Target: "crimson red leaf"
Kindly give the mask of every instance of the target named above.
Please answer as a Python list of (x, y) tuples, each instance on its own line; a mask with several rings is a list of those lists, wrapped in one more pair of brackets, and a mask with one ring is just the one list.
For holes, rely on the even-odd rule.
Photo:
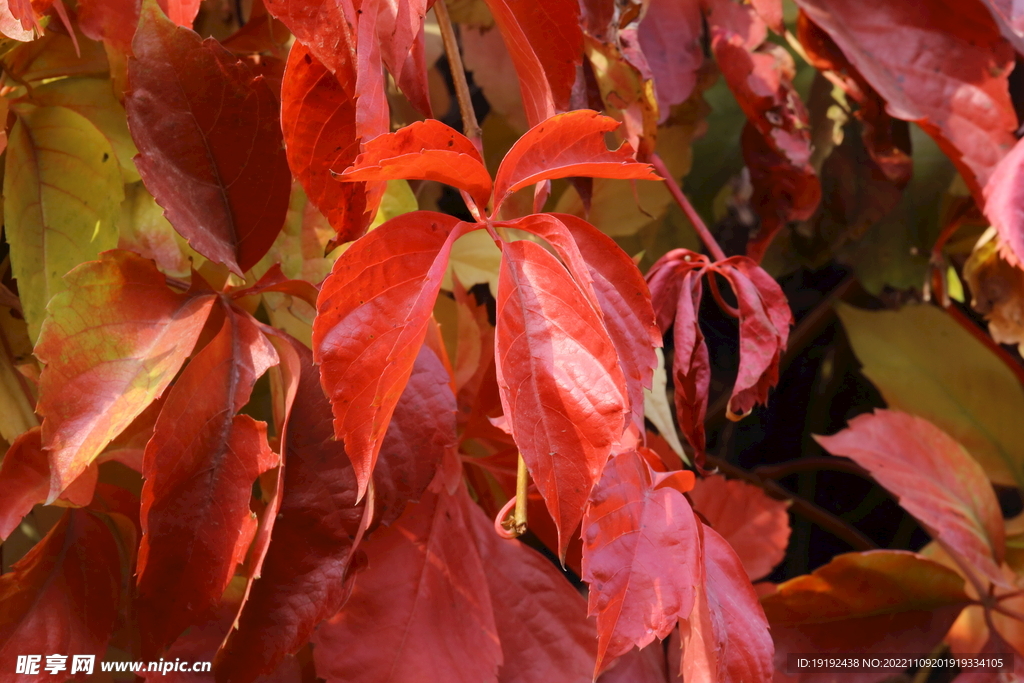
[(696, 683), (766, 683), (772, 680), (774, 647), (764, 612), (742, 562), (728, 542), (712, 528), (704, 526), (702, 537), (704, 584), (697, 590), (693, 613), (680, 626), (682, 651), (681, 674), (686, 681)]
[(851, 420), (848, 428), (835, 435), (814, 437), (824, 448), (835, 454), (849, 457), (869, 471), (878, 482), (900, 500), (900, 504), (911, 514), (949, 551), (964, 559), (972, 569), (979, 572), (996, 584), (1002, 585), (1006, 582), (999, 568), (1005, 551), (1004, 524), (1000, 507), (988, 478), (978, 462), (951, 437), (924, 419), (896, 411), (878, 410), (873, 414), (860, 415)]
[[(0, 499), (0, 543), (4, 540), (20, 525), (23, 518), (37, 505), (45, 502), (49, 491), (50, 473), (47, 454), (41, 447), (40, 429), (36, 427), (18, 436), (0, 462), (0, 489), (5, 493)], [(83, 472), (61, 495), (61, 499), (75, 506), (87, 506), (92, 499), (98, 476), (98, 467), (94, 464)]]
[(136, 0), (80, 0), (77, 4), (78, 25), (83, 34), (93, 40), (104, 42), (122, 53), (130, 54), (132, 40), (138, 24), (139, 4)]
[[(128, 579), (128, 569), (123, 566), (121, 545), (111, 526), (98, 516), (85, 510), (69, 510), (60, 520), (8, 573), (0, 577), (0, 666), (5, 682), (26, 678), (15, 674), (18, 654), (95, 654), (102, 658), (119, 612), (123, 582)], [(45, 659), (32, 681), (67, 681), (72, 662), (68, 660), (68, 671), (49, 673), (43, 670)], [(134, 540), (124, 539), (124, 546), (130, 546)]]
[(217, 672), (230, 682), (252, 681), (260, 674), (273, 670), (286, 654), (299, 649), (309, 638), (317, 624), (336, 613), (347, 593), (345, 581), (353, 543), (363, 515), (363, 506), (356, 506), (356, 480), (342, 442), (334, 439), (330, 406), (320, 387), (320, 377), (309, 350), (294, 340), (292, 346), (300, 357), (301, 372), (296, 400), (297, 407), (288, 419), (283, 497), (260, 579), (256, 581), (240, 617), (238, 629), (229, 639)]
[(578, 110), (552, 117), (534, 126), (517, 141), (503, 159), (495, 178), (493, 214), (496, 214), (502, 202), (515, 191), (544, 180), (578, 176), (607, 178), (660, 180), (650, 165), (636, 162), (632, 149), (626, 142), (613, 152), (605, 146), (605, 134), (618, 128), (619, 122), (590, 110)]
[(712, 475), (698, 480), (689, 495), (692, 505), (730, 545), (739, 557), (750, 580), (756, 580), (766, 575), (783, 560), (790, 535), (789, 517), (787, 511), (788, 503), (772, 499), (760, 488), (739, 480), (730, 480), (720, 475)]
[(588, 495), (599, 478), (612, 447), (623, 433), (628, 406), (625, 382), (613, 345), (598, 313), (589, 305), (585, 294), (562, 265), (540, 245), (524, 240), (504, 244), (499, 278), (496, 337), (497, 377), (503, 408), (513, 436), (559, 530), (559, 557), (564, 557), (570, 534), (579, 524)]
[(164, 275), (157, 270), (153, 262), (126, 251), (105, 252), (99, 261), (85, 263), (67, 275), (68, 289), (54, 298), (50, 315), (43, 324), (35, 354), (46, 365), (42, 373), (37, 411), (43, 416), (42, 434), (43, 446), (50, 451), (51, 471), (50, 501), (55, 498), (168, 386), (193, 348), (207, 318), (214, 297), (204, 292), (174, 293), (166, 287)]
[(265, 7), (271, 15), (285, 24), (299, 42), (307, 46), (316, 59), (334, 73), (349, 73), (355, 61), (355, 23), (356, 11), (351, 0), (332, 0), (321, 2), (311, 2), (304, 0), (264, 0)]
[(1008, 75), (1014, 64), (1013, 48), (1000, 36), (1000, 31), (981, 0), (932, 0), (911, 4), (872, 0), (864, 4), (830, 0), (800, 0), (796, 2), (812, 21), (827, 32), (866, 81), (885, 99), (887, 111), (895, 118), (919, 123), (954, 161), (978, 199), (994, 168), (1013, 144), (1017, 119), (1009, 96)]
[[(776, 649), (775, 668), (785, 671), (789, 653), (843, 654), (856, 652), (858, 656), (886, 653), (893, 654), (930, 652), (941, 639), (967, 602), (963, 580), (955, 571), (907, 551), (879, 550), (837, 556), (811, 574), (794, 578), (778, 586), (776, 592), (762, 599), (762, 605), (769, 622)], [(875, 683), (885, 671), (874, 670), (870, 672), (846, 672), (842, 680), (857, 683)], [(835, 671), (802, 674), (800, 680), (806, 683), (834, 680)]]
[(740, 366), (727, 411), (732, 420), (747, 415), (756, 403), (766, 403), (769, 388), (777, 384), (779, 360), (788, 340), (789, 328), (794, 321), (785, 296), (777, 282), (749, 258), (737, 256), (713, 265), (713, 269), (729, 281), (739, 303), (740, 329)]
[(381, 58), (404, 94), (423, 115), (430, 117), (431, 112), (424, 51), (423, 32), (425, 14), (430, 3), (426, 0), (381, 0), (377, 23), (377, 32), (381, 47)]
[(660, 642), (655, 642), (641, 650), (633, 649), (618, 659), (611, 663), (610, 668), (597, 679), (597, 683), (674, 683), (675, 679), (671, 677), (667, 669), (664, 648)]
[(289, 166), (302, 185), (311, 203), (320, 210), (339, 234), (339, 241), (346, 242), (361, 236), (370, 222), (372, 207), (368, 205), (368, 192), (366, 183), (341, 183), (331, 177), (331, 170), (344, 168), (353, 162), (359, 153), (359, 139), (356, 128), (356, 99), (354, 73), (332, 74), (303, 43), (295, 42), (289, 54), (281, 94), (281, 119)]
[(411, 212), (390, 220), (358, 241), (340, 256), (321, 290), (313, 330), (314, 360), (321, 365), (322, 383), (332, 403), (336, 436), (344, 441), (358, 479), (360, 499), (365, 491), (387, 428), (419, 352), (454, 240), (473, 227), (447, 215), (428, 212)]
[(695, 593), (700, 579), (701, 555), (698, 522), (682, 492), (670, 486), (656, 487), (654, 474), (645, 460), (635, 452), (626, 452), (609, 460), (599, 485), (595, 488), (584, 521), (583, 579), (590, 585), (589, 613), (598, 619), (598, 655), (595, 676), (607, 662), (628, 652), (634, 645), (643, 648), (656, 638), (664, 639), (681, 619), (688, 617), (694, 605)]
[(249, 317), (227, 309), (221, 330), (191, 361), (169, 393), (144, 456), (141, 519), (144, 534), (139, 551), (138, 578), (140, 601), (138, 611), (144, 649), (151, 652), (170, 643), (188, 626), (205, 617), (218, 602), (256, 533), (256, 520), (249, 507), (252, 487), (258, 475), (280, 463), (267, 444), (266, 424), (236, 413), (247, 403), (255, 380), (278, 361), (278, 354)]
[(431, 119), (411, 124), (394, 133), (379, 136), (364, 144), (363, 151), (351, 166), (340, 175), (345, 180), (380, 181), (395, 179), (428, 179), (448, 184), (467, 192), (481, 210), (485, 208), (491, 192), (491, 180), (479, 152), (471, 141), (457, 131), (438, 121)]
[(252, 287), (232, 291), (231, 298), (236, 300), (247, 296), (255, 296), (265, 292), (279, 292), (286, 293), (307, 303), (311, 306), (315, 307), (319, 292), (316, 286), (305, 280), (295, 280), (287, 278), (281, 269), (281, 265), (275, 262), (266, 272)]
[(697, 73), (704, 60), (702, 43), (703, 25), (699, 2), (695, 0), (651, 0), (639, 25), (637, 33), (639, 44), (651, 73), (658, 104), (659, 122), (665, 122), (669, 116), (671, 107), (688, 99), (697, 82)]
[(457, 494), (486, 574), (497, 630), (505, 657), (497, 679), (503, 683), (531, 683), (542, 680), (556, 680), (562, 683), (590, 683), (595, 652), (592, 622), (588, 621), (586, 602), (564, 576), (544, 557), (523, 543), (501, 539), (494, 531), (493, 523), (462, 489)]
[(202, 40), (198, 35), (167, 20), (152, 2), (143, 6), (140, 24), (133, 43), (135, 57), (129, 61), (128, 71), (131, 90), (125, 102), (131, 134), (141, 154), (135, 159), (140, 175), (174, 227), (200, 253), (242, 275), (266, 253), (282, 227), (288, 205), (291, 181), (282, 142), (277, 99), (262, 78), (254, 75), (246, 62), (238, 60), (212, 39)]
[(357, 576), (352, 596), (338, 614), (319, 628), (313, 637), (314, 655), (318, 675), (332, 682), (363, 682), (382, 683), (420, 680), (426, 671), (438, 680), (466, 683), (495, 680), (503, 657), (492, 611), (486, 571), (473, 542), (468, 538), (464, 507), (457, 499), (445, 494), (426, 493), (421, 503), (410, 507), (396, 524), (373, 535), (364, 545), (369, 567)]

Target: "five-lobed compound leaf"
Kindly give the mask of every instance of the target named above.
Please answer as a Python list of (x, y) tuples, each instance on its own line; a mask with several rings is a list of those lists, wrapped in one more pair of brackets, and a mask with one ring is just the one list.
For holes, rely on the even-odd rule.
[(877, 409), (874, 414), (861, 415), (850, 420), (848, 428), (832, 436), (815, 436), (816, 440), (832, 454), (849, 457), (866, 469), (878, 483), (899, 499), (901, 506), (917, 519), (950, 552), (964, 559), (970, 567), (997, 584), (1005, 583), (999, 567), (1005, 554), (1004, 524), (1000, 507), (992, 487), (983, 469), (953, 438), (924, 419), (906, 413)]
[[(24, 676), (15, 674), (18, 654), (94, 654), (101, 659), (117, 622), (123, 582), (128, 579), (122, 560), (121, 544), (127, 545), (135, 539), (119, 539), (115, 530), (122, 528), (87, 510), (69, 510), (60, 520), (8, 573), (0, 577), (0, 665), (3, 669), (0, 680), (9, 681), (23, 680)], [(67, 681), (72, 662), (69, 657), (67, 671), (50, 673), (43, 671), (44, 659), (35, 681)]]
[(470, 140), (454, 129), (436, 120), (429, 119), (405, 127), (396, 132), (379, 136), (363, 145), (363, 151), (349, 168), (335, 168), (342, 180), (380, 181), (396, 179), (422, 179), (442, 182), (467, 192), (481, 211), (485, 209), (492, 190), (491, 179), (479, 152)]
[(587, 301), (586, 295), (562, 264), (536, 243), (524, 240), (504, 244), (499, 283), (495, 352), (501, 401), (511, 432), (559, 530), (559, 557), (563, 557), (571, 534), (582, 518), (584, 505), (612, 449), (624, 431), (629, 408), (624, 379), (613, 344), (599, 314)]
[(659, 180), (651, 165), (635, 161), (633, 149), (625, 143), (616, 150), (609, 150), (605, 143), (605, 135), (619, 127), (619, 122), (591, 110), (578, 110), (551, 117), (534, 126), (517, 141), (505, 156), (496, 174), (494, 186), (494, 210), (495, 214), (505, 198), (518, 190), (541, 181), (575, 176), (605, 178)]
[(590, 586), (589, 613), (597, 617), (598, 641), (597, 673), (611, 660), (624, 654), (635, 646), (642, 648), (657, 638), (665, 638), (680, 620), (689, 617), (700, 585), (701, 559), (699, 522), (682, 492), (670, 485), (658, 487), (654, 472), (637, 452), (626, 452), (614, 457), (606, 466), (601, 481), (594, 490), (583, 524), (584, 548), (582, 577)]
[(396, 217), (369, 233), (341, 255), (321, 290), (313, 331), (314, 359), (321, 367), (322, 382), (333, 408), (336, 437), (344, 441), (358, 479), (360, 499), (366, 490), (389, 421), (414, 366), (445, 270), (452, 243), (469, 226), (450, 216), (428, 212), (414, 212)]
[(248, 402), (255, 381), (280, 360), (276, 351), (251, 318), (224, 305), (224, 319), (218, 334), (193, 358), (167, 396), (144, 456), (141, 518), (143, 533), (138, 562), (139, 618), (144, 650), (153, 653), (173, 641), (185, 628), (205, 617), (219, 600), (256, 533), (257, 522), (249, 507), (253, 484), (260, 474), (278, 464), (280, 457), (268, 448), (266, 424), (236, 413)]
[(33, 340), (37, 339), (50, 298), (65, 290), (64, 276), (74, 267), (97, 256), (103, 251), (117, 246), (117, 221), (123, 193), (123, 180), (113, 148), (101, 132), (85, 117), (65, 107), (49, 106), (23, 110), (9, 135), (4, 180), (4, 232), (11, 249), (11, 268), (18, 283), (23, 312)]
[(339, 614), (320, 626), (313, 638), (317, 674), (334, 683), (387, 683), (419, 679), (425, 671), (441, 680), (463, 683), (496, 682), (502, 651), (492, 610), (486, 571), (479, 553), (468, 534), (465, 504), (459, 500), (466, 493), (451, 496), (444, 492), (426, 494), (420, 503), (407, 509), (402, 518), (391, 527), (376, 533), (363, 545), (369, 566), (356, 577), (352, 594)]
[(153, 2), (142, 7), (140, 25), (133, 42), (134, 55), (127, 66), (131, 88), (125, 102), (131, 134), (141, 154), (135, 160), (140, 174), (172, 225), (201, 254), (240, 275), (257, 263), (270, 247), (283, 225), (288, 205), (291, 181), (282, 141), (278, 101), (264, 79), (212, 39), (202, 40), (198, 35), (167, 20)]
[(151, 262), (127, 251), (111, 251), (71, 272), (66, 279), (68, 289), (52, 301), (50, 318), (45, 321), (35, 353), (45, 365), (41, 377), (37, 410), (43, 418), (42, 433), (43, 445), (50, 453), (52, 476), (49, 499), (54, 499), (95, 459), (107, 444), (131, 424), (144, 409), (164, 392), (194, 347), (214, 302), (212, 293), (193, 292), (175, 293), (166, 286), (164, 277)]
[(681, 674), (686, 681), (697, 683), (712, 683), (767, 682), (772, 680), (774, 647), (764, 612), (741, 560), (728, 542), (712, 528), (703, 525), (701, 539), (703, 559), (703, 581), (696, 592), (693, 610), (688, 618), (680, 623), (680, 640), (682, 648)]
[(289, 166), (303, 187), (311, 203), (319, 209), (338, 233), (340, 242), (352, 241), (363, 234), (370, 222), (371, 207), (366, 183), (342, 183), (332, 177), (331, 171), (344, 169), (355, 160), (360, 150), (356, 126), (356, 97), (354, 76), (332, 74), (303, 43), (295, 42), (290, 52), (282, 84), (281, 121)]
[[(883, 653), (893, 654), (930, 652), (941, 639), (967, 602), (963, 580), (957, 573), (937, 563), (907, 551), (879, 550), (839, 555), (809, 575), (800, 576), (779, 585), (774, 593), (762, 599), (762, 605), (769, 622), (776, 649), (775, 666), (785, 672), (789, 653), (839, 654), (855, 652), (860, 656)], [(877, 680), (881, 671), (851, 673), (843, 679), (861, 683)], [(821, 672), (801, 676), (802, 681), (829, 680)]]

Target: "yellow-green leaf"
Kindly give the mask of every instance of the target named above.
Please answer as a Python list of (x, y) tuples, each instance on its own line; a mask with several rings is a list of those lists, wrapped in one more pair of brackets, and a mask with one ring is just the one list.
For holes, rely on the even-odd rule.
[(928, 305), (907, 306), (898, 311), (867, 311), (840, 304), (837, 309), (864, 373), (881, 392), (889, 407), (926, 418), (961, 443), (980, 463), (994, 483), (1010, 485), (1024, 485), (1024, 431), (1020, 426), (1024, 408), (1024, 389), (1000, 359), (943, 311)]
[(117, 220), (123, 195), (122, 175), (110, 143), (99, 130), (82, 115), (63, 107), (23, 108), (9, 138), (3, 191), (5, 230), (10, 247), (13, 273), (16, 278), (31, 339), (37, 339), (50, 297), (66, 288), (62, 277), (79, 263), (95, 259), (100, 252), (117, 246)]

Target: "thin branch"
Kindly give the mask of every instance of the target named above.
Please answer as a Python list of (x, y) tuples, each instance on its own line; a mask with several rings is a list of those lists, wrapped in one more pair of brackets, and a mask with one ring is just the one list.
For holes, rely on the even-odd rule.
[(813, 503), (794, 494), (773, 481), (765, 478), (713, 456), (707, 455), (707, 463), (731, 477), (740, 479), (759, 487), (775, 499), (791, 501), (791, 510), (839, 538), (856, 550), (870, 550), (878, 548), (877, 544), (857, 529), (843, 520)]
[(436, 0), (433, 7), (438, 22), (445, 51), (449, 64), (463, 123), (464, 134), (474, 143), (478, 150), (482, 150), (482, 131), (477, 121), (473, 107), (469, 88), (459, 48), (450, 17), (444, 0)]
[(699, 215), (683, 192), (679, 185), (658, 154), (651, 154), (650, 162), (661, 176), (673, 197), (688, 218), (712, 257), (716, 261), (726, 260), (726, 255)]
[(857, 464), (846, 459), (833, 457), (807, 457), (775, 465), (765, 465), (754, 468), (753, 473), (757, 476), (765, 479), (776, 480), (795, 474), (804, 472), (831, 471), (841, 472), (866, 478), (870, 478), (870, 474)]
[(518, 535), (522, 535), (527, 529), (527, 516), (529, 476), (527, 467), (524, 459), (521, 453), (518, 455), (517, 472), (517, 478), (516, 501), (512, 531)]

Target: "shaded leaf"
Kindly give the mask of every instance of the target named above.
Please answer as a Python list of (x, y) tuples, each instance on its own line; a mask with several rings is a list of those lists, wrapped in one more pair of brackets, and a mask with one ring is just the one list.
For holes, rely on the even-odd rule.
[(18, 282), (23, 311), (33, 341), (38, 337), (49, 299), (65, 289), (64, 275), (75, 266), (96, 257), (104, 250), (114, 248), (117, 243), (116, 223), (123, 194), (123, 181), (110, 143), (85, 117), (63, 106), (24, 109), (11, 131), (8, 142), (4, 180), (4, 232), (11, 249), (12, 271)]
[(815, 436), (815, 440), (833, 454), (849, 457), (867, 470), (878, 483), (899, 499), (900, 504), (950, 551), (960, 556), (971, 566), (993, 582), (1003, 583), (1002, 573), (999, 569), (1005, 550), (1004, 526), (999, 503), (983, 469), (954, 439), (924, 419), (900, 412), (880, 409), (869, 415), (861, 415), (850, 420), (848, 428), (832, 436)]
[(671, 107), (688, 100), (697, 82), (697, 72), (704, 60), (702, 43), (703, 25), (699, 0), (652, 0), (647, 7), (637, 31), (639, 43), (653, 78), (659, 113), (659, 124), (668, 119)]
[(154, 652), (173, 641), (185, 628), (203, 619), (216, 605), (255, 536), (257, 524), (249, 505), (254, 481), (263, 472), (279, 464), (279, 456), (271, 451), (267, 442), (266, 424), (236, 413), (248, 402), (254, 382), (280, 360), (277, 353), (250, 318), (229, 309), (218, 334), (194, 357), (169, 393), (144, 454), (141, 518), (143, 533), (138, 562), (139, 619), (144, 651)]
[(54, 298), (51, 317), (45, 322), (35, 353), (45, 365), (40, 380), (40, 394), (37, 410), (43, 418), (42, 435), (44, 447), (49, 451), (52, 473), (49, 500), (53, 499), (93, 461), (101, 450), (162, 394), (190, 354), (211, 310), (212, 296), (199, 293), (174, 293), (166, 287), (164, 277), (151, 262), (126, 251), (111, 251), (71, 272), (67, 280), (68, 290)]
[(128, 71), (131, 90), (125, 102), (131, 134), (141, 154), (135, 160), (140, 174), (175, 229), (186, 238), (196, 251), (241, 275), (258, 262), (271, 245), (284, 223), (290, 189), (290, 179), (283, 145), (277, 100), (263, 79), (212, 39), (202, 41), (196, 33), (167, 21), (152, 2), (143, 7), (140, 26), (133, 43), (135, 57), (129, 61)]
[(570, 534), (582, 518), (584, 504), (598, 478), (612, 448), (623, 432), (629, 407), (624, 378), (617, 361), (615, 348), (598, 313), (588, 304), (585, 293), (558, 261), (536, 243), (524, 240), (504, 244), (497, 305), (496, 347), (497, 379), (503, 408), (514, 438), (559, 530), (559, 555), (564, 557)]
[(1024, 342), (1024, 273), (1024, 269), (1013, 265), (1002, 257), (999, 253), (1003, 244), (993, 231), (988, 231), (978, 242), (963, 268), (963, 276), (969, 285), (972, 296), (971, 307), (985, 316), (993, 341), (1003, 344), (1017, 344), (1019, 349)]
[(609, 460), (599, 485), (595, 488), (584, 521), (583, 579), (590, 585), (589, 613), (598, 619), (598, 654), (595, 675), (610, 660), (625, 654), (635, 646), (643, 648), (656, 638), (664, 639), (680, 620), (690, 616), (700, 581), (701, 554), (698, 522), (681, 490), (669, 486), (657, 487), (654, 473), (638, 453), (628, 451)]
[(869, 312), (840, 304), (837, 310), (864, 373), (878, 387), (889, 408), (912, 413), (924, 418), (947, 433), (976, 458), (995, 483), (1013, 485), (1024, 480), (1024, 436), (1019, 428), (1019, 416), (1024, 410), (1024, 392), (1013, 373), (987, 348), (940, 309), (928, 306), (908, 306), (898, 311)]

